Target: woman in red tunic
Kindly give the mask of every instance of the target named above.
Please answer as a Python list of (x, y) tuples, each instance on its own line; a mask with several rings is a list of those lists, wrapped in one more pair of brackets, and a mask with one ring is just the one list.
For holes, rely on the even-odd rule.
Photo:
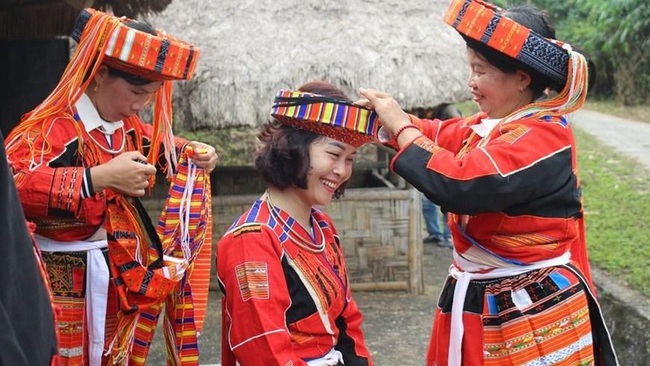
[[(593, 292), (585, 247), (584, 218), (577, 168), (574, 137), (566, 116), (582, 106), (587, 93), (588, 71), (586, 59), (556, 38), (548, 15), (529, 6), (504, 10), (478, 0), (452, 0), (444, 19), (466, 39), (470, 74), (468, 85), (481, 112), (475, 116), (447, 120), (422, 120), (406, 114), (389, 95), (373, 90), (361, 90), (365, 105), (372, 106), (380, 116), (388, 144), (399, 150), (390, 167), (450, 214), (449, 222), (453, 237), (454, 258), (447, 281), (438, 302), (427, 360), (427, 365), (614, 365), (618, 363)], [(560, 93), (547, 98), (549, 88)]]
[[(316, 207), (325, 205), (342, 194), (347, 180), (351, 177), (357, 147), (369, 140), (375, 121), (367, 119), (371, 112), (353, 107), (345, 95), (330, 84), (315, 82), (303, 85), (298, 93), (283, 91), (276, 100), (273, 114), (277, 119), (268, 124), (259, 136), (264, 145), (256, 154), (255, 166), (268, 184), (268, 189), (232, 226), (219, 242), (217, 248), (217, 274), (223, 294), (222, 361), (223, 366), (248, 365), (343, 365), (350, 366), (373, 365), (361, 328), (362, 317), (351, 295), (348, 275), (337, 232), (329, 216)], [(358, 127), (367, 128), (366, 133), (359, 133)], [(327, 115), (332, 119), (318, 120)]]

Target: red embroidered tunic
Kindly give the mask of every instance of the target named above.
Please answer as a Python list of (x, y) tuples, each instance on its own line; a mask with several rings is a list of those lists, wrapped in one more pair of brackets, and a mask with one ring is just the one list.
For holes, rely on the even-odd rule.
[[(79, 101), (64, 114), (47, 119), (26, 132), (28, 139), (18, 140), (8, 156), (22, 205), (27, 219), (36, 223), (36, 234), (61, 243), (90, 243), (110, 240), (114, 243), (116, 238), (135, 235), (130, 232), (114, 232), (110, 228), (107, 211), (112, 209), (113, 217), (123, 213), (114, 200), (122, 194), (108, 189), (95, 192), (92, 187), (90, 168), (106, 162), (122, 152), (140, 150), (146, 157), (153, 128), (141, 122), (136, 115), (119, 122), (111, 123), (103, 122), (85, 94)], [(88, 284), (93, 278), (108, 282), (108, 275), (90, 270), (90, 249), (69, 251), (59, 249), (43, 253), (52, 289), (55, 305), (60, 307), (59, 328), (59, 361), (60, 365), (88, 363), (91, 356), (94, 362), (103, 355), (115, 334), (124, 330), (118, 327), (118, 306), (115, 283), (98, 286), (108, 293), (98, 295), (106, 304), (97, 306), (97, 317), (104, 326), (104, 334), (91, 345), (89, 331), (92, 325), (85, 312), (91, 305), (87, 299), (94, 296)], [(175, 282), (165, 277), (160, 268), (152, 269), (148, 267), (150, 259), (144, 257), (143, 262), (115, 263), (116, 254), (114, 250), (109, 252), (112, 267), (119, 266), (121, 278), (115, 280), (130, 279), (149, 303), (169, 292)], [(132, 345), (131, 352), (144, 362), (149, 346), (148, 341)], [(136, 256), (136, 249), (130, 246), (119, 249), (119, 253), (128, 259)], [(174, 141), (177, 149), (181, 150), (187, 141), (179, 138)], [(152, 229), (150, 235), (156, 235), (152, 225)], [(151, 330), (147, 337), (154, 337)]]
[(483, 140), (469, 127), (479, 124), (485, 115), (480, 114), (466, 119), (459, 118), (445, 121), (412, 119), (420, 127), (424, 135), (398, 152), (391, 164), (392, 169), (441, 206), (443, 211), (452, 213), (450, 220), (456, 250), (462, 253), (476, 245), (507, 261), (525, 264), (556, 257), (567, 251), (574, 242), (583, 239), (581, 229), (582, 214), (581, 193), (578, 184), (574, 137), (569, 126), (564, 120), (544, 120), (524, 119), (497, 126)]
[[(466, 119), (460, 118), (443, 121), (411, 118), (424, 135), (402, 148), (390, 163), (392, 169), (450, 214), (449, 222), (454, 244), (454, 264), (438, 301), (426, 365), (445, 365), (462, 349), (462, 364), (502, 365), (507, 364), (590, 364), (597, 360), (616, 365), (609, 338), (590, 287), (589, 269), (586, 255), (583, 216), (574, 138), (570, 127), (564, 118), (523, 119), (495, 125), (483, 124), (484, 113)], [(578, 268), (561, 260), (567, 251)], [(562, 264), (543, 266), (540, 262)]]
[(308, 360), (320, 358), (334, 349), (341, 352), (346, 366), (373, 365), (361, 329), (362, 316), (351, 296), (348, 276), (338, 237), (330, 218), (318, 210), (312, 210), (312, 222), (315, 228), (315, 242), (320, 243), (322, 239), (326, 244), (324, 251), (318, 253), (310, 252), (296, 244), (290, 237), (288, 225), (306, 239), (311, 235), (284, 212), (279, 211), (287, 225), (273, 219), (265, 200), (257, 200), (232, 226), (219, 242), (217, 248), (217, 274), (224, 297), (223, 310), (222, 362), (224, 366), (233, 366), (238, 362), (243, 365), (305, 365)]
[[(152, 126), (141, 122), (137, 115), (124, 120), (123, 128), (118, 129), (109, 137), (111, 144), (98, 127), (87, 132), (75, 108), (71, 108), (70, 113), (52, 118), (42, 123), (42, 131), (33, 131), (31, 145), (37, 147), (34, 159), (38, 167), (32, 167), (30, 147), (26, 142), (8, 156), (26, 217), (37, 224), (36, 234), (60, 241), (85, 240), (98, 230), (103, 224), (108, 201), (119, 194), (110, 190), (94, 192), (90, 178), (89, 168), (108, 161), (120, 153), (137, 150), (137, 146), (142, 146), (145, 157), (152, 132)], [(184, 139), (176, 138), (176, 145), (179, 150), (188, 142)]]

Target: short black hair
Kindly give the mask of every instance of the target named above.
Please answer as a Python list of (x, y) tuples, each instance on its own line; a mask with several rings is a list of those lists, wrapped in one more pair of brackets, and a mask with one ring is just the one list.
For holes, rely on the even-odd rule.
[(272, 121), (264, 126), (258, 137), (264, 144), (255, 154), (254, 166), (266, 182), (280, 189), (285, 189), (294, 185), (303, 189), (307, 189), (307, 175), (310, 163), (309, 150), (310, 145), (321, 136), (314, 132), (283, 125), (276, 121)]

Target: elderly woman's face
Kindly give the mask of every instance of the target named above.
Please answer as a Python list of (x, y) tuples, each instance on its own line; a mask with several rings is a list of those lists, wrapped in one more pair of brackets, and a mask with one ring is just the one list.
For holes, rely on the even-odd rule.
[(90, 96), (102, 119), (109, 122), (114, 122), (119, 121), (136, 114), (145, 107), (151, 99), (153, 95), (162, 85), (162, 81), (156, 81), (143, 85), (133, 85), (129, 83), (121, 77), (112, 77), (106, 72), (96, 77), (97, 91)]
[(467, 52), (468, 60), (470, 67), (470, 75), (468, 83), (475, 101), (478, 105), (481, 111), (485, 113), (491, 118), (503, 118), (520, 107), (531, 102), (531, 95), (527, 85), (531, 84), (529, 75), (522, 71), (517, 71), (513, 73), (506, 73), (491, 64), (480, 54), (469, 48), (468, 47)]

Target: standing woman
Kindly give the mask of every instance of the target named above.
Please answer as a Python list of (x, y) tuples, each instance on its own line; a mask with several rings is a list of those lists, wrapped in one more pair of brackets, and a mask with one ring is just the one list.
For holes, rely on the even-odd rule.
[[(217, 158), (214, 148), (201, 143), (174, 138), (171, 129), (171, 81), (192, 78), (199, 52), (195, 47), (154, 29), (148, 24), (103, 13), (90, 8), (81, 11), (74, 28), (73, 37), (79, 44), (55, 90), (38, 106), (26, 115), (8, 137), (7, 153), (26, 218), (36, 223), (36, 240), (43, 254), (58, 313), (59, 352), (61, 365), (144, 364), (163, 302), (183, 277), (189, 262), (163, 257), (162, 243), (138, 199), (152, 185), (157, 169), (165, 169), (169, 177), (176, 172), (179, 155), (190, 156), (195, 165), (209, 173), (215, 166)], [(143, 123), (136, 114), (153, 100), (153, 125)], [(170, 359), (180, 359), (189, 352), (198, 364), (197, 347), (176, 350)]]
[(342, 195), (347, 181), (351, 176), (357, 148), (369, 141), (375, 128), (376, 116), (368, 110), (354, 106), (340, 90), (325, 82), (312, 82), (304, 85), (297, 92), (281, 91), (275, 102), (272, 114), (275, 119), (265, 126), (259, 136), (264, 145), (257, 151), (254, 165), (268, 185), (268, 189), (231, 227), (217, 245), (217, 275), (223, 293), (222, 362), (223, 366), (276, 365), (343, 365), (349, 366), (372, 365), (361, 328), (362, 316), (351, 296), (349, 280), (340, 240), (329, 216), (317, 208)]
[[(390, 167), (449, 213), (454, 252), (450, 274), (438, 301), (427, 359), (427, 365), (614, 365), (618, 363), (593, 292), (585, 246), (584, 217), (576, 161), (575, 141), (566, 115), (582, 107), (587, 92), (588, 72), (585, 58), (555, 38), (554, 30), (547, 14), (530, 7), (503, 10), (479, 0), (452, 0), (444, 19), (465, 38), (470, 69), (469, 87), (481, 111), (475, 116), (445, 120), (422, 120), (406, 114), (388, 94), (371, 90), (360, 90), (366, 104), (376, 110), (390, 139), (387, 143), (399, 150)], [(547, 88), (559, 91), (555, 97), (546, 98)]]

